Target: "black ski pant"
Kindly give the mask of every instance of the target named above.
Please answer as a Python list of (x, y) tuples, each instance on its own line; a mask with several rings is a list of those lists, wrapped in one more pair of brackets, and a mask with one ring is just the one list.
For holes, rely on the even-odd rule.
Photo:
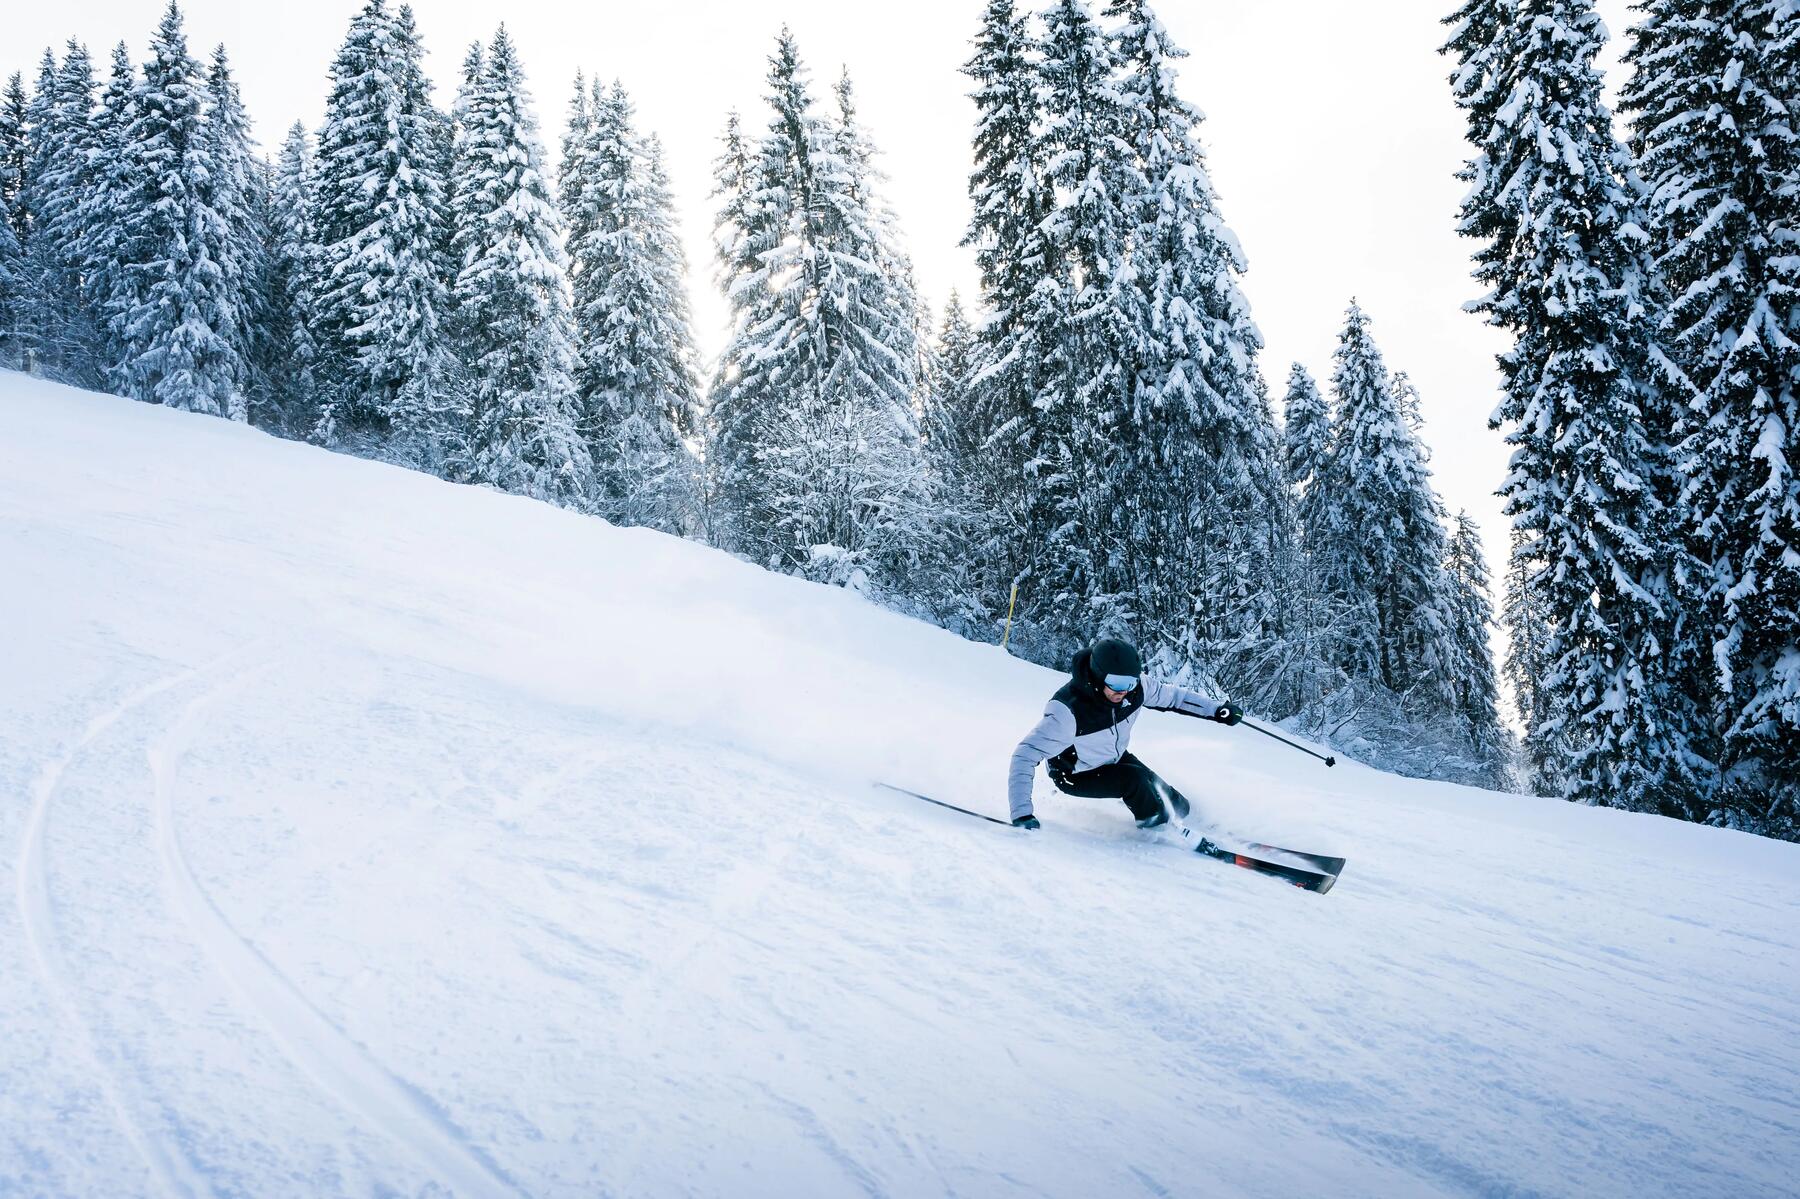
[(1077, 773), (1066, 773), (1052, 768), (1049, 773), (1054, 784), (1064, 793), (1084, 798), (1121, 798), (1136, 820), (1142, 820), (1155, 814), (1164, 806), (1159, 796), (1166, 798), (1172, 817), (1186, 817), (1190, 805), (1183, 796), (1132, 754), (1127, 752), (1116, 763)]

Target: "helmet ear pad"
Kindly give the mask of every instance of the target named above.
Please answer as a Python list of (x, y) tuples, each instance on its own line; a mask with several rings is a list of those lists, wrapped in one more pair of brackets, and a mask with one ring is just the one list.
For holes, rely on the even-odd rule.
[(1116, 638), (1104, 638), (1094, 643), (1089, 653), (1089, 669), (1097, 686), (1101, 685), (1107, 675), (1121, 675), (1140, 676), (1142, 672), (1142, 661), (1138, 649), (1130, 643)]

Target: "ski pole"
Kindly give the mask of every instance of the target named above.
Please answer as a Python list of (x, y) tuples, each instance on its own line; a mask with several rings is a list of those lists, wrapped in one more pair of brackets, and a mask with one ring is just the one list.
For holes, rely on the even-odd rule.
[[(1241, 720), (1240, 723), (1256, 731), (1321, 760), (1329, 767), (1335, 766), (1335, 757), (1319, 754), (1266, 728), (1248, 720)], [(1215, 720), (1217, 718), (1174, 708), (1177, 714), (1203, 720)]]
[(1329, 767), (1335, 766), (1335, 757), (1322, 755), (1303, 746), (1251, 721), (1245, 720), (1240, 722), (1247, 727), (1272, 738), (1321, 760)]

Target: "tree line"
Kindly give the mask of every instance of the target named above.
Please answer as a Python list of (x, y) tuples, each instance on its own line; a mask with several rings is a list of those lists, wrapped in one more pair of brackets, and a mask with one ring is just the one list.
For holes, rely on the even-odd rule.
[[(717, 279), (733, 320), (724, 351), (709, 365), (696, 353), (663, 153), (620, 84), (576, 79), (555, 169), (547, 164), (522, 66), (505, 28), (467, 51), (451, 108), (436, 107), (413, 12), (368, 0), (332, 62), (324, 122), (289, 130), (273, 162), (257, 157), (223, 47), (203, 66), (187, 52), (179, 9), (171, 3), (140, 68), (120, 46), (102, 86), (77, 42), (46, 56), (34, 90), (15, 75), (0, 103), (0, 359), (60, 379), (232, 420), (711, 543), (767, 566), (838, 585), (1050, 665), (1102, 632), (1133, 636), (1163, 673), (1219, 687), (1259, 712), (1402, 771), (1752, 826), (1704, 736), (1682, 743), (1688, 775), (1626, 770), (1661, 753), (1677, 692), (1700, 718), (1698, 618), (1683, 626), (1694, 649), (1652, 663), (1646, 634), (1603, 608), (1614, 582), (1602, 571), (1578, 577), (1554, 520), (1642, 543), (1652, 520), (1634, 509), (1589, 521), (1590, 483), (1565, 491), (1571, 516), (1519, 499), (1534, 468), (1521, 451), (1507, 485), (1518, 528), (1504, 583), (1509, 675), (1528, 731), (1522, 759), (1499, 718), (1488, 573), (1471, 520), (1450, 517), (1432, 485), (1415, 388), (1381, 356), (1369, 315), (1350, 303), (1326, 387), (1294, 365), (1276, 408), (1241, 280), (1248, 262), (1219, 209), (1192, 106), (1177, 89), (1178, 49), (1144, 0), (1058, 0), (1039, 13), (988, 0), (965, 67), (976, 111), (967, 237), (982, 277), (977, 303), (923, 304), (848, 73), (820, 93), (790, 32), (777, 36), (760, 109), (728, 115), (713, 166)], [(1547, 163), (1514, 95), (1527, 34), (1501, 30), (1530, 4), (1472, 3), (1456, 36), (1458, 102), (1510, 111), (1478, 118), (1487, 151)], [(1556, 377), (1592, 382), (1580, 353), (1626, 357), (1586, 315), (1558, 347), (1529, 346), (1503, 362), (1510, 397), (1547, 354), (1568, 354)], [(1525, 263), (1502, 226), (1522, 209), (1485, 219), (1478, 186), (1464, 215), (1488, 262)], [(1650, 505), (1679, 491), (1638, 456), (1603, 481)], [(1595, 674), (1569, 648), (1607, 639), (1631, 649)], [(1651, 326), (1648, 267), (1641, 292), (1595, 298)], [(1492, 297), (1485, 303), (1540, 338), (1558, 323)], [(1574, 133), (1561, 169), (1594, 185), (1623, 159), (1579, 170)], [(1627, 436), (1631, 421), (1594, 411), (1594, 438)], [(1469, 172), (1535, 214), (1490, 164)], [(1616, 591), (1654, 596), (1636, 564)], [(1631, 245), (1630, 207), (1608, 245)], [(1533, 425), (1534, 445), (1568, 441)]]
[(1504, 395), (1492, 419), (1514, 450), (1503, 491), (1515, 529), (1504, 602), (1512, 642), (1506, 670), (1519, 697), (1530, 776), (1542, 791), (1796, 838), (1800, 833), (1800, 431), (1800, 8), (1783, 0), (1642, 0), (1629, 42), (1625, 140), (1616, 133), (1595, 59), (1608, 34), (1587, 0), (1468, 0), (1449, 19), (1453, 94), (1469, 120), (1461, 232), (1477, 240), (1476, 277), (1491, 289), (1471, 307), (1514, 339), (1500, 359)]

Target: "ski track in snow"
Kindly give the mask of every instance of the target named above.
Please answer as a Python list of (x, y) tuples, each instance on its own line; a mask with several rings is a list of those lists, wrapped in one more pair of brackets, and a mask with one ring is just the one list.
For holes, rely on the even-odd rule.
[(257, 653), (266, 642), (223, 655), (208, 665), (174, 673), (137, 690), (93, 719), (73, 746), (41, 769), (18, 856), (16, 895), (23, 931), (37, 970), (77, 1043), (123, 1134), (162, 1194), (188, 1198), (216, 1193), (205, 1171), (182, 1151), (182, 1138), (152, 1135), (143, 1111), (155, 1108), (159, 1123), (179, 1128), (181, 1120), (113, 1063), (131, 1061), (130, 1048), (109, 1043), (84, 1013), (79, 988), (59, 936), (46, 849), (46, 832), (58, 787), (71, 765), (125, 719), (157, 697), (226, 672), (229, 677), (187, 704), (170, 727), (145, 749), (150, 776), (157, 853), (167, 889), (184, 926), (248, 1013), (265, 1025), (286, 1057), (339, 1105), (406, 1149), (428, 1175), (437, 1176), (459, 1196), (513, 1196), (520, 1192), (462, 1136), (425, 1096), (386, 1069), (318, 1011), (279, 969), (236, 932), (199, 884), (182, 849), (174, 806), (182, 759), (211, 711), (278, 664)]
[(96, 1032), (84, 1017), (58, 936), (46, 862), (45, 831), (57, 787), (75, 759), (127, 715), (157, 696), (217, 669), (231, 654), (209, 666), (178, 672), (140, 689), (94, 718), (68, 751), (42, 768), (17, 863), (17, 899), (26, 940), (40, 975), (76, 1039), (125, 1137), (165, 1195), (194, 1196), (206, 1193), (207, 1188), (185, 1159), (173, 1153), (158, 1139), (147, 1136), (136, 1110), (138, 1101), (127, 1097), (127, 1084), (107, 1062), (118, 1055), (101, 1053)]
[(326, 1017), (256, 948), (239, 935), (199, 885), (183, 851), (176, 825), (174, 800), (183, 758), (208, 712), (277, 664), (268, 660), (189, 702), (169, 731), (147, 749), (153, 776), (157, 849), (166, 880), (188, 929), (245, 1007), (265, 1024), (289, 1060), (346, 1109), (358, 1114), (407, 1150), (428, 1173), (438, 1176), (460, 1196), (513, 1196), (518, 1192), (423, 1095), (382, 1066)]

